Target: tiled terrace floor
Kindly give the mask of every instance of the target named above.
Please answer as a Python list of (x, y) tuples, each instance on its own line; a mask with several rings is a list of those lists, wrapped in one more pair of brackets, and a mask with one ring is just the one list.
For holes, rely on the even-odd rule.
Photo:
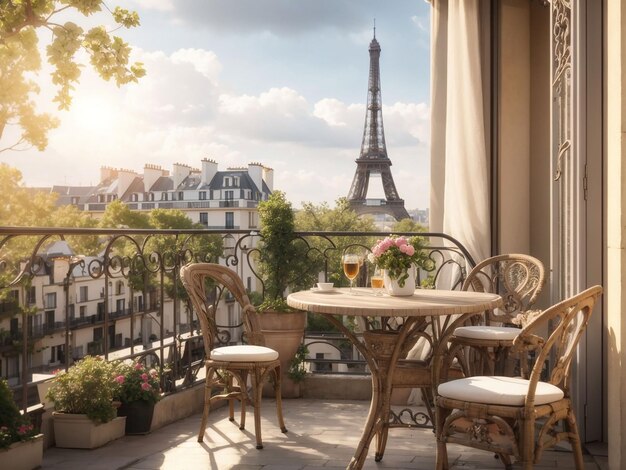
[[(211, 413), (204, 444), (197, 443), (196, 436), (201, 416), (195, 415), (157, 430), (146, 436), (129, 436), (92, 451), (50, 448), (44, 454), (43, 469), (76, 470), (121, 469), (134, 470), (165, 469), (170, 470), (203, 469), (278, 470), (330, 468), (337, 469), (345, 468), (357, 444), (368, 409), (368, 403), (361, 401), (329, 401), (304, 399), (284, 400), (285, 422), (290, 432), (282, 434), (276, 426), (274, 401), (266, 399), (263, 403), (263, 431), (264, 449), (256, 450), (254, 445), (253, 418), (249, 413), (246, 431), (240, 431), (237, 425), (227, 420), (227, 408), (223, 407)], [(374, 462), (372, 447), (364, 468), (369, 469), (396, 469), (429, 470), (434, 468), (435, 454), (435, 440), (431, 430), (393, 429), (390, 434), (384, 459), (378, 463)], [(454, 470), (503, 469), (502, 465), (491, 454), (457, 446), (449, 446), (449, 459)], [(571, 453), (564, 451), (550, 451), (545, 454), (536, 469), (574, 469)], [(608, 467), (585, 454), (586, 470), (600, 470)]]

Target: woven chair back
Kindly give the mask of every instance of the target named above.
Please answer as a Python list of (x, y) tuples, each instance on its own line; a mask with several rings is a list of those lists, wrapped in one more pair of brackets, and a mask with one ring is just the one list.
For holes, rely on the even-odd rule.
[[(210, 357), (210, 351), (214, 349), (218, 331), (215, 319), (215, 308), (213, 302), (208, 299), (212, 298), (217, 302), (224, 290), (229, 291), (242, 308), (243, 322), (247, 344), (266, 345), (260, 330), (260, 325), (257, 312), (251, 304), (242, 281), (236, 272), (226, 267), (212, 263), (192, 263), (181, 267), (181, 279), (188, 293), (199, 320), (201, 326), (207, 357)], [(217, 289), (217, 295), (208, 296), (208, 289)], [(211, 285), (208, 280), (213, 280), (215, 284)]]

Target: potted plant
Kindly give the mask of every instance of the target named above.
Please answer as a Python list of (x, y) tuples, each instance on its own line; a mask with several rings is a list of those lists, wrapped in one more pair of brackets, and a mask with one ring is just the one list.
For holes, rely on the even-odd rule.
[(117, 397), (121, 403), (118, 412), (118, 416), (126, 416), (125, 434), (146, 434), (150, 432), (155, 404), (160, 398), (160, 388), (158, 372), (154, 369), (149, 369), (140, 362), (127, 363), (123, 362), (117, 364), (115, 380), (120, 386)]
[(38, 433), (27, 416), (23, 416), (15, 403), (12, 392), (5, 379), (0, 379), (0, 459), (3, 469), (10, 470), (30, 470), (41, 466), (43, 454), (43, 434)]
[(115, 379), (117, 365), (97, 357), (87, 356), (66, 370), (58, 372), (46, 396), (54, 402), (53, 423), (57, 447), (80, 448), (93, 448), (101, 446), (124, 435), (126, 417), (117, 417), (117, 408), (120, 404), (114, 400), (119, 394), (120, 385)]
[(287, 376), (296, 386), (296, 396), (299, 397), (302, 395), (301, 385), (304, 380), (308, 370), (306, 366), (306, 361), (309, 351), (305, 344), (301, 343), (298, 347), (287, 372)]
[(388, 293), (395, 296), (410, 295), (414, 293), (416, 283), (415, 268), (419, 266), (425, 268), (428, 263), (427, 256), (423, 249), (424, 245), (423, 239), (417, 236), (411, 237), (397, 236), (393, 235), (379, 241), (372, 247), (372, 251), (368, 256), (368, 260), (377, 267), (383, 270), (384, 284)]
[[(295, 218), (291, 204), (287, 201), (283, 192), (274, 191), (267, 200), (259, 203), (260, 231), (261, 238), (257, 261), (257, 268), (262, 280), (264, 289), (263, 301), (258, 307), (262, 332), (264, 334), (267, 346), (278, 351), (281, 362), (282, 378), (282, 395), (287, 398), (299, 396), (299, 388), (289, 377), (287, 373), (297, 350), (302, 341), (306, 320), (305, 312), (292, 310), (286, 303), (286, 294), (289, 287), (301, 286), (307, 283), (311, 284), (313, 280), (309, 279), (311, 270), (307, 259), (304, 243), (299, 243), (295, 231)], [(266, 394), (270, 388), (266, 386)]]

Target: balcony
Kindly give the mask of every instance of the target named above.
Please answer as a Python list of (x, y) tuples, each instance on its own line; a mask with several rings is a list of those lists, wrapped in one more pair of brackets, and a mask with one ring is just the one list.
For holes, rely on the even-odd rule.
[[(156, 430), (145, 436), (128, 436), (99, 449), (91, 451), (51, 448), (44, 452), (43, 469), (52, 470), (85, 468), (98, 461), (98, 468), (118, 468), (179, 470), (183, 461), (185, 467), (217, 470), (236, 469), (284, 469), (345, 468), (352, 456), (367, 414), (368, 402), (303, 398), (284, 401), (285, 423), (289, 433), (283, 435), (276, 425), (273, 400), (264, 400), (262, 421), (264, 445), (263, 450), (255, 450), (253, 443), (253, 425), (249, 420), (245, 431), (239, 430), (236, 424), (228, 420), (227, 407), (222, 407), (210, 413), (204, 444), (196, 441), (201, 415), (196, 414)], [(374, 451), (371, 445), (364, 468), (430, 470), (434, 469), (435, 439), (430, 429), (391, 429), (383, 461), (374, 463)], [(448, 452), (452, 470), (471, 469), (503, 469), (503, 464), (490, 453), (450, 444)], [(572, 455), (566, 451), (547, 451), (535, 469), (572, 468)], [(585, 470), (600, 470), (606, 467), (606, 458), (594, 458), (585, 454)]]
[[(341, 337), (336, 332), (318, 330), (307, 332), (305, 342), (325, 343), (339, 351), (337, 358), (310, 357), (312, 380), (350, 380), (358, 384), (347, 402), (322, 395), (324, 391), (337, 386), (314, 387), (305, 382), (305, 400), (285, 400), (285, 417), (290, 433), (285, 436), (274, 426), (271, 400), (263, 403), (265, 451), (257, 452), (251, 444), (251, 431), (242, 432), (225, 418), (225, 408), (216, 410), (210, 416), (206, 446), (194, 442), (200, 416), (195, 415), (157, 430), (136, 445), (137, 438), (125, 438), (103, 449), (89, 452), (49, 449), (46, 454), (45, 468), (83, 468), (86, 461), (101, 460), (107, 467), (180, 468), (176, 461), (182, 454), (207, 468), (234, 468), (238, 466), (269, 467), (280, 463), (299, 468), (307, 466), (334, 465), (345, 468), (358, 441), (368, 407), (369, 380), (363, 359), (354, 348), (340, 348)], [(162, 372), (170, 364), (172, 371), (162, 385), (168, 396), (174, 399), (202, 385), (202, 362), (187, 345), (197, 337), (193, 320), (176, 290), (168, 289), (165, 283), (177, 282), (180, 266), (193, 259), (202, 259), (203, 253), (193, 253), (185, 246), (177, 246), (177, 256), (157, 256), (151, 249), (167, 250), (164, 240), (170, 237), (172, 241), (198, 239), (209, 236), (229, 236), (235, 242), (219, 256), (228, 265), (240, 270), (251, 269), (249, 253), (260, 241), (258, 232), (234, 230), (47, 229), (0, 228), (0, 234), (15, 239), (31, 237), (33, 250), (40, 250), (37, 237), (99, 236), (103, 244), (101, 252), (108, 254), (89, 266), (92, 277), (106, 283), (113, 279), (133, 277), (123, 256), (142, 260), (149, 269), (142, 271), (143, 281), (132, 280), (139, 291), (144, 286), (143, 299), (163, 299), (174, 311), (167, 313), (161, 303), (156, 311), (111, 311), (114, 306), (105, 296), (101, 315), (73, 321), (72, 328), (87, 321), (100, 324), (99, 341), (89, 341), (82, 351), (110, 358), (146, 356)], [(337, 259), (344, 246), (359, 244), (365, 249), (387, 233), (303, 232), (298, 235), (308, 243), (310, 266), (316, 278), (333, 278), (338, 284), (347, 285)], [(444, 234), (420, 233), (427, 241), (428, 258), (433, 262), (433, 269), (419, 273), (419, 281), (433, 284), (442, 279), (447, 279), (446, 287), (457, 290), (474, 262), (462, 245)], [(435, 442), (431, 429), (392, 429), (383, 465), (389, 468), (432, 468)], [(111, 334), (119, 335), (115, 319), (130, 315), (131, 324), (150, 322), (154, 329), (145, 331), (134, 330), (127, 351), (112, 353)], [(500, 468), (501, 463), (488, 454), (454, 449), (450, 458), (455, 459), (463, 452), (461, 461), (476, 468)], [(541, 465), (570, 465), (572, 456), (562, 452), (543, 457)], [(241, 325), (233, 325), (223, 336), (230, 345), (241, 339)], [(134, 248), (141, 251), (128, 255), (128, 245), (118, 246), (120, 238), (132, 239)], [(41, 367), (34, 363), (30, 371), (26, 366), (20, 380), (28, 384), (30, 374)], [(145, 241), (155, 235), (159, 235), (159, 246), (151, 248)], [(37, 347), (38, 336), (32, 331), (27, 346)], [(358, 283), (367, 283), (367, 274), (364, 269)], [(18, 398), (29, 394), (15, 387)], [(26, 254), (32, 259), (42, 255), (36, 252)], [(60, 321), (54, 328), (62, 330), (65, 325)], [(598, 469), (590, 460), (588, 469)], [(365, 466), (373, 465), (373, 458), (369, 458)], [(154, 335), (158, 340), (147, 340)]]

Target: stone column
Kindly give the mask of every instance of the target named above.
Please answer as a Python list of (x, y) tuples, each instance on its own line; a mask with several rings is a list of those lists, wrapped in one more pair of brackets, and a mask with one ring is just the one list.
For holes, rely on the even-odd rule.
[(626, 330), (626, 321), (622, 319), (626, 311), (626, 255), (624, 250), (626, 230), (626, 173), (624, 167), (626, 148), (626, 7), (621, 0), (607, 0), (606, 22), (607, 28), (606, 53), (607, 157), (606, 186), (607, 246), (607, 270), (605, 290), (605, 299), (608, 315), (607, 325), (608, 347), (608, 429), (609, 455), (609, 469), (614, 470), (623, 469), (626, 462), (626, 394)]

